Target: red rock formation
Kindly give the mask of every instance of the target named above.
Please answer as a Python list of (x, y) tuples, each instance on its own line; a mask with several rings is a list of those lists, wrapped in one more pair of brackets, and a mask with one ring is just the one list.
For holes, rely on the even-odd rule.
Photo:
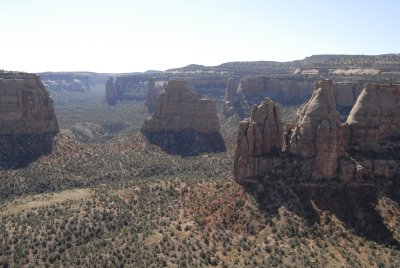
[(238, 92), (244, 95), (247, 100), (251, 105), (259, 101), (259, 97), (263, 98), (268, 97), (276, 101), (281, 103), (292, 102), (298, 102), (311, 95), (312, 91), (312, 86), (314, 79), (310, 79), (289, 76), (285, 77), (248, 77), (241, 80), (238, 88)]
[[(339, 143), (334, 141), (343, 134), (339, 134), (341, 126), (339, 117), (333, 95), (333, 85), (331, 80), (322, 80), (324, 81), (314, 83), (314, 91), (312, 96), (308, 103), (299, 111), (300, 118), (295, 128), (291, 130), (291, 134), (290, 139), (287, 144), (286, 150), (292, 153), (297, 154), (305, 158), (310, 158), (316, 156), (319, 151), (317, 146), (319, 138), (322, 142), (325, 138), (325, 142), (338, 144)], [(345, 143), (340, 143), (340, 146), (333, 151), (338, 151), (339, 155), (343, 153)]]
[(55, 134), (59, 131), (52, 100), (43, 85), (38, 76), (30, 74), (1, 73), (0, 76), (0, 167), (15, 167), (26, 164), (43, 154), (50, 152), (52, 147), (52, 142)]
[(211, 100), (199, 99), (198, 94), (188, 88), (185, 81), (172, 80), (168, 82), (168, 85), (158, 98), (152, 117), (147, 119), (142, 126), (142, 131), (152, 143), (156, 144), (168, 152), (186, 155), (195, 154), (205, 151), (220, 151), (225, 150), (225, 146), (219, 131), (219, 123), (215, 103)]
[(400, 135), (400, 85), (366, 84), (364, 89), (357, 100), (347, 120), (350, 127), (350, 141), (351, 145), (360, 147), (362, 149), (375, 149), (378, 141), (387, 138)]
[(251, 113), (251, 117), (241, 122), (239, 128), (237, 139), (237, 148), (235, 154), (234, 169), (234, 173), (237, 180), (242, 180), (251, 177), (256, 177), (264, 174), (275, 164), (265, 160), (265, 155), (280, 152), (282, 148), (282, 133), (281, 108), (274, 102), (268, 98), (264, 98), (266, 99), (258, 105), (254, 105)]
[(336, 106), (333, 94), (333, 85), (331, 80), (324, 80), (314, 84), (314, 92), (309, 102), (301, 109), (299, 122), (293, 129), (289, 129), (286, 134), (285, 147), (284, 151), (299, 155), (303, 158), (311, 158), (315, 160), (312, 175), (314, 177), (333, 177), (337, 175), (337, 158), (344, 154), (344, 149), (347, 143), (347, 126), (340, 123), (339, 114), (336, 110)]
[[(275, 101), (284, 105), (303, 101), (306, 98), (310, 97), (312, 93), (312, 87), (314, 78), (294, 77), (289, 76), (285, 77), (247, 77), (241, 80), (236, 90), (232, 89), (232, 85), (228, 87), (223, 104), (223, 112), (226, 116), (230, 116), (236, 113), (242, 118), (249, 115), (251, 105), (261, 102), (266, 96)], [(334, 84), (334, 97), (337, 109), (340, 113), (341, 119), (345, 120), (356, 100), (363, 88), (363, 83), (347, 82), (339, 82)]]
[[(362, 180), (372, 177), (384, 177), (389, 178), (399, 174), (400, 144), (400, 101), (398, 101), (400, 94), (400, 85), (389, 85), (367, 84), (357, 100), (346, 123), (341, 125), (335, 103), (333, 85), (330, 80), (324, 80), (315, 84), (313, 94), (309, 102), (299, 111), (300, 117), (296, 124), (288, 124), (283, 135), (283, 146), (279, 147), (279, 140), (271, 133), (278, 133), (274, 130), (280, 125), (279, 116), (275, 116), (272, 110), (266, 113), (268, 118), (276, 118), (273, 124), (266, 130), (264, 125), (260, 124), (257, 114), (264, 114), (263, 109), (265, 102), (253, 109), (251, 117), (240, 123), (234, 168), (235, 179), (240, 182), (247, 181), (257, 177), (268, 176), (275, 176), (303, 180), (338, 178), (343, 181)], [(265, 146), (265, 140), (269, 144), (278, 144), (275, 146)], [(282, 148), (282, 153), (277, 152)]]

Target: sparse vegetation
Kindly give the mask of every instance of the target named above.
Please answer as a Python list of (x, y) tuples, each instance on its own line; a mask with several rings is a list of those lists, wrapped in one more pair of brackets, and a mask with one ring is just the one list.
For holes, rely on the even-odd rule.
[(221, 118), (221, 132), (227, 144), (228, 152), (186, 158), (166, 154), (156, 147), (148, 144), (138, 132), (145, 113), (140, 114), (142, 103), (127, 103), (99, 113), (92, 112), (102, 107), (73, 110), (66, 109), (57, 111), (60, 125), (67, 129), (83, 119), (102, 126), (127, 121), (134, 117), (132, 125), (115, 132), (107, 142), (81, 144), (63, 135), (59, 137), (53, 154), (42, 158), (25, 168), (0, 172), (0, 267), (75, 266), (191, 267), (399, 267), (400, 263), (398, 195), (382, 182), (380, 188), (346, 188), (332, 191), (297, 186), (280, 178), (270, 178), (259, 185), (241, 186), (231, 180), (232, 163), (238, 118)]

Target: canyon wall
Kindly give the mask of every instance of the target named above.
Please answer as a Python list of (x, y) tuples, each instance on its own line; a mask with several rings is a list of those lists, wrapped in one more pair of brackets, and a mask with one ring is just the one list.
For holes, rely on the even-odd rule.
[(17, 167), (25, 165), (34, 160), (41, 155), (51, 152), (53, 139), (55, 135), (59, 130), (56, 118), (54, 111), (53, 102), (38, 76), (32, 74), (14, 73), (0, 73), (0, 167), (3, 168)]
[[(227, 117), (237, 113), (241, 118), (249, 116), (250, 109), (253, 105), (258, 103), (267, 97), (283, 105), (300, 104), (310, 97), (313, 91), (313, 85), (317, 78), (308, 78), (297, 76), (287, 76), (285, 77), (248, 77), (241, 79), (235, 91), (233, 82), (227, 88), (223, 103), (223, 112)], [(341, 118), (343, 122), (349, 113), (357, 98), (363, 88), (363, 83), (357, 82), (338, 82), (334, 84), (333, 92), (336, 105), (336, 108), (340, 113)]]

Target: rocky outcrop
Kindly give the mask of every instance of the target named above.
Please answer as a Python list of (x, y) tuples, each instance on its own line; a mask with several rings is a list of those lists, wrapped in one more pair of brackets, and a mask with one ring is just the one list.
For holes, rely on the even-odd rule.
[(259, 97), (263, 98), (268, 97), (282, 104), (300, 102), (311, 95), (314, 79), (292, 77), (291, 75), (287, 77), (250, 77), (242, 79), (238, 88), (238, 92), (243, 94), (248, 102), (252, 105), (258, 102)]
[(145, 75), (135, 75), (133, 76), (121, 76), (116, 78), (115, 82), (115, 86), (118, 96), (118, 100), (121, 101), (128, 100), (126, 101), (138, 100), (142, 101), (145, 100), (147, 93), (147, 88), (146, 83), (149, 81), (150, 77)]
[(108, 104), (109, 105), (113, 106), (117, 103), (118, 99), (118, 94), (115, 86), (113, 77), (111, 77), (107, 80), (106, 85), (106, 100)]
[(238, 79), (230, 78), (229, 78), (227, 82), (227, 87), (224, 99), (222, 105), (222, 112), (225, 116), (229, 117), (235, 114), (237, 114), (240, 118), (244, 118), (245, 116), (245, 111), (251, 110), (250, 109), (250, 107), (245, 100), (244, 96), (241, 94), (239, 94), (237, 90), (239, 82)]
[(264, 118), (275, 118), (272, 124), (262, 124), (256, 115), (263, 111), (265, 106), (272, 107), (277, 107), (271, 100), (267, 99), (252, 110), (250, 119), (241, 122), (239, 127), (234, 167), (234, 174), (237, 181), (242, 182), (265, 176), (275, 176), (304, 181), (336, 178), (345, 182), (366, 180), (370, 178), (392, 178), (399, 175), (400, 157), (400, 104), (398, 100), (400, 95), (400, 85), (366, 84), (358, 98), (346, 122), (341, 124), (336, 107), (334, 95), (334, 87), (330, 79), (315, 83), (312, 96), (305, 106), (300, 109), (298, 123), (287, 124), (282, 134), (282, 145), (279, 145), (280, 138), (272, 138), (274, 146), (265, 146), (265, 141), (271, 141), (271, 137), (275, 137), (272, 133), (279, 133), (277, 126), (281, 125), (278, 114), (271, 107)]
[(155, 78), (151, 78), (149, 82), (147, 95), (146, 97), (145, 104), (148, 109), (149, 113), (153, 113), (157, 100), (158, 97), (161, 91), (161, 88), (157, 88)]
[(54, 111), (53, 102), (38, 76), (30, 74), (12, 73), (0, 73), (0, 168), (12, 168), (27, 164), (41, 155), (51, 152), (54, 135), (59, 131), (56, 117)]
[(41, 80), (46, 88), (51, 92), (67, 91), (74, 92), (85, 92), (90, 91), (90, 75), (88, 74), (73, 73), (51, 72), (47, 72), (45, 73), (39, 73)]
[(357, 99), (364, 87), (364, 84), (360, 82), (335, 82), (334, 85), (334, 95), (336, 106), (336, 108), (340, 114), (341, 120), (345, 121)]
[(225, 150), (225, 146), (219, 131), (219, 123), (215, 103), (211, 100), (199, 99), (198, 94), (188, 88), (186, 81), (175, 80), (171, 80), (163, 91), (159, 96), (152, 116), (145, 121), (142, 127), (142, 131), (146, 136), (150, 142), (160, 146), (164, 150), (170, 153), (185, 155), (194, 155), (199, 153), (208, 151), (212, 152)]
[[(228, 87), (223, 104), (223, 112), (226, 116), (230, 116), (236, 113), (242, 118), (249, 116), (250, 108), (255, 104), (260, 102), (266, 97), (268, 97), (284, 106), (288, 104), (301, 103), (311, 96), (312, 92), (312, 88), (315, 78), (295, 77), (286, 76), (288, 77), (248, 77), (241, 80), (236, 90), (233, 89), (232, 86)], [(338, 82), (334, 84), (334, 97), (336, 105), (336, 109), (339, 111), (341, 120), (345, 121), (358, 96), (363, 88), (363, 83), (357, 82)]]
[(390, 138), (396, 138), (400, 137), (400, 85), (378, 84), (366, 84), (363, 90), (353, 108), (347, 120), (350, 127), (350, 144), (358, 148), (366, 150), (372, 149), (376, 149), (378, 141)]
[(284, 151), (294, 154), (306, 159), (314, 159), (314, 167), (311, 176), (316, 178), (319, 177), (333, 177), (337, 175), (337, 158), (343, 155), (348, 141), (348, 128), (346, 124), (341, 125), (339, 115), (336, 109), (333, 93), (333, 85), (331, 80), (324, 80), (314, 84), (314, 91), (310, 100), (300, 111), (300, 118), (296, 126), (287, 130), (285, 134), (285, 138)]
[(312, 92), (313, 79), (298, 77), (287, 76), (283, 77), (248, 77), (241, 79), (235, 91), (232, 87), (233, 84), (227, 87), (227, 90), (223, 104), (223, 112), (226, 116), (230, 116), (236, 113), (242, 118), (249, 116), (250, 109), (253, 105), (263, 101), (265, 97), (269, 98), (284, 105), (295, 103), (301, 103), (306, 98), (310, 96)]
[[(258, 105), (254, 105), (251, 112), (251, 117), (241, 122), (239, 128), (237, 139), (237, 148), (235, 153), (234, 168), (235, 177), (239, 180), (250, 177), (256, 177), (264, 174), (275, 165), (279, 158), (273, 156), (280, 152), (282, 148), (282, 134), (283, 132), (280, 106), (268, 98), (267, 98)], [(269, 154), (268, 158), (264, 157)]]

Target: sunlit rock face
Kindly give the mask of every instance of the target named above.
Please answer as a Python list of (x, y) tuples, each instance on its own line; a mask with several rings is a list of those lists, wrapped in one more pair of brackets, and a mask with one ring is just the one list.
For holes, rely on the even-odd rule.
[(294, 128), (288, 130), (285, 134), (285, 152), (295, 154), (307, 159), (314, 158), (314, 169), (312, 173), (312, 177), (333, 177), (337, 175), (337, 158), (343, 155), (348, 141), (348, 126), (340, 123), (339, 113), (337, 112), (334, 98), (333, 85), (331, 80), (323, 80), (314, 84), (314, 89), (312, 97), (309, 101), (300, 111), (300, 117), (298, 122)]
[[(280, 161), (279, 157), (274, 156), (282, 150), (282, 132), (283, 132), (280, 106), (268, 98), (267, 98), (258, 105), (254, 105), (252, 109), (250, 118), (245, 120), (240, 123), (237, 138), (237, 146), (235, 154), (234, 169), (234, 175), (238, 181), (248, 178), (256, 177), (264, 174)], [(270, 157), (265, 157), (267, 155)]]
[(220, 128), (215, 103), (211, 100), (199, 99), (198, 94), (188, 88), (186, 81), (176, 80), (171, 80), (158, 98), (154, 111), (151, 117), (146, 120), (142, 127), (142, 131), (146, 136), (150, 142), (160, 146), (165, 151), (171, 153), (185, 155), (194, 155), (203, 152), (215, 152), (225, 150), (225, 145), (219, 132)]
[(31, 161), (44, 154), (51, 152), (53, 139), (55, 135), (59, 130), (58, 125), (54, 111), (53, 102), (38, 76), (32, 74), (10, 73), (0, 73), (0, 168), (6, 168), (17, 167), (28, 164)]
[(254, 105), (250, 117), (240, 123), (238, 133), (237, 144), (234, 167), (234, 177), (239, 182), (250, 182), (257, 178), (277, 177), (303, 181), (324, 181), (334, 179), (345, 182), (368, 180), (372, 178), (393, 178), (399, 175), (400, 149), (400, 85), (366, 84), (357, 99), (346, 122), (341, 123), (335, 100), (334, 87), (332, 81), (327, 79), (314, 84), (313, 93), (310, 99), (299, 111), (299, 120), (295, 123), (290, 123), (282, 128), (279, 106), (271, 100), (267, 98), (258, 105)]
[(400, 85), (378, 84), (369, 83), (365, 85), (364, 89), (357, 100), (347, 120), (350, 127), (350, 143), (352, 146), (356, 146), (362, 149), (373, 149), (377, 147), (377, 142), (380, 140), (387, 139), (391, 137), (398, 137), (400, 133)]
[[(267, 97), (282, 105), (301, 103), (310, 98), (313, 92), (313, 85), (317, 78), (315, 77), (310, 78), (286, 76), (287, 77), (262, 77), (250, 76), (237, 81), (237, 79), (228, 79), (228, 85), (222, 105), (224, 115), (228, 117), (236, 114), (242, 118), (249, 117), (252, 105), (257, 104), (262, 101)], [(341, 121), (345, 121), (358, 96), (361, 92), (363, 88), (363, 83), (357, 82), (337, 82), (333, 84), (333, 92), (336, 108), (340, 114)]]

